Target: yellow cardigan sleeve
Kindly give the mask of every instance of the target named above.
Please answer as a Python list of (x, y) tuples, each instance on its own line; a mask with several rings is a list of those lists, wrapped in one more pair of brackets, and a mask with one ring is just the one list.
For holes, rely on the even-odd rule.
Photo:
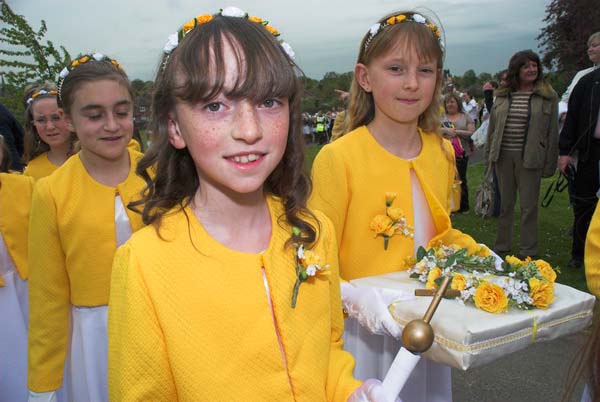
[(58, 389), (61, 385), (69, 332), (70, 296), (70, 287), (65, 265), (65, 256), (62, 250), (57, 224), (56, 207), (48, 183), (45, 179), (41, 179), (35, 187), (32, 199), (28, 240), (29, 258), (29, 310), (28, 383), (29, 389), (36, 392), (45, 392)]
[(586, 238), (584, 260), (586, 280), (589, 289), (596, 297), (600, 298), (600, 203), (598, 203), (591, 221)]
[(335, 235), (333, 232), (330, 220), (321, 214), (319, 214), (319, 219), (321, 227), (321, 232), (326, 250), (326, 261), (330, 261), (330, 272), (329, 276), (330, 286), (331, 320), (331, 341), (329, 365), (329, 369), (326, 386), (327, 401), (346, 401), (352, 392), (360, 386), (361, 382), (353, 378), (353, 373), (355, 362), (351, 354), (343, 350), (343, 342), (342, 338), (344, 326), (344, 320), (342, 310), (339, 277), (337, 245), (333, 239)]
[(108, 358), (108, 375), (109, 397), (110, 401), (178, 401), (177, 395), (168, 359), (165, 341), (151, 300), (149, 296), (139, 264), (128, 243), (118, 249), (114, 260), (112, 272), (108, 322), (109, 347)]
[(324, 146), (315, 158), (312, 168), (312, 175), (313, 189), (309, 201), (309, 207), (314, 210), (318, 210), (324, 213), (331, 221), (333, 225), (338, 247), (341, 243), (342, 233), (345, 223), (349, 200), (348, 192), (349, 193), (345, 168), (342, 160), (331, 150), (329, 146)]

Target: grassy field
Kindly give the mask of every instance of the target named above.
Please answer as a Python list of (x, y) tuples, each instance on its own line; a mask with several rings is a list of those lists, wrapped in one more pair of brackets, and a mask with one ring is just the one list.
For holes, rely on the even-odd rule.
[[(568, 232), (573, 220), (572, 210), (569, 205), (566, 189), (564, 192), (555, 194), (553, 201), (548, 208), (539, 208), (539, 258), (543, 258), (553, 265), (561, 268), (557, 281), (587, 292), (587, 288), (583, 269), (573, 270), (565, 268), (570, 258), (571, 238)], [(452, 222), (455, 227), (472, 236), (479, 242), (493, 246), (496, 236), (497, 222), (495, 218), (484, 219), (474, 214), (473, 209), (475, 192), (482, 180), (485, 166), (481, 163), (469, 164), (468, 175), (471, 211), (467, 214), (452, 214)], [(517, 207), (515, 213), (513, 252), (518, 253), (519, 231), (520, 213), (517, 200)], [(313, 160), (321, 147), (310, 145), (307, 149), (305, 167), (309, 172)], [(545, 194), (546, 190), (553, 182), (553, 178), (544, 179), (542, 183), (541, 194)]]

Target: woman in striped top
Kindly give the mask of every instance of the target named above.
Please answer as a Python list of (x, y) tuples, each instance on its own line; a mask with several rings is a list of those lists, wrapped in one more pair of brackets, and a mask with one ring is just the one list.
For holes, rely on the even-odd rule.
[(499, 181), (501, 205), (495, 251), (504, 254), (510, 253), (512, 249), (512, 232), (515, 202), (517, 193), (519, 194), (521, 214), (521, 244), (519, 250), (519, 256), (535, 256), (538, 252), (537, 215), (541, 178), (551, 176), (556, 168), (558, 153), (558, 120), (557, 95), (550, 85), (544, 80), (540, 60), (537, 54), (530, 50), (518, 52), (512, 56), (509, 63), (507, 84), (496, 92), (496, 101), (492, 109), (486, 146), (486, 154), (495, 167)]

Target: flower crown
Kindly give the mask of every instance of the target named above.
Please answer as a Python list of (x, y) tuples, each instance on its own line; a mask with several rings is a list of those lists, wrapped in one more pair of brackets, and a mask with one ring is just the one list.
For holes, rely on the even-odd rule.
[(27, 105), (29, 105), (37, 98), (41, 96), (49, 95), (50, 96), (55, 96), (59, 93), (58, 92), (57, 90), (51, 90), (47, 91), (47, 90), (42, 89), (33, 93), (26, 101)]
[(100, 53), (94, 53), (81, 56), (74, 60), (68, 65), (62, 69), (59, 75), (58, 93), (58, 97), (62, 100), (61, 93), (62, 85), (65, 79), (71, 71), (79, 66), (87, 63), (93, 60), (100, 62), (104, 61), (110, 63), (115, 66), (119, 70), (124, 72), (123, 68), (118, 61)]
[(444, 52), (445, 48), (444, 44), (441, 38), (441, 32), (439, 28), (420, 14), (416, 13), (404, 13), (392, 16), (382, 23), (377, 23), (372, 26), (369, 31), (369, 35), (365, 41), (364, 50), (366, 51), (369, 45), (375, 36), (381, 32), (384, 28), (388, 26), (406, 22), (413, 22), (426, 25), (436, 37), (443, 52)]
[[(170, 35), (162, 51), (167, 55), (167, 57), (163, 63), (162, 68), (165, 66), (168, 59), (168, 56), (179, 44), (182, 39), (191, 31), (196, 27), (211, 21), (217, 15), (228, 17), (244, 18), (256, 23), (263, 25), (266, 30), (276, 37), (280, 37), (280, 32), (271, 26), (268, 21), (264, 20), (260, 17), (252, 16), (237, 7), (226, 7), (213, 16), (209, 14), (202, 14), (188, 21), (181, 27), (179, 31)], [(280, 40), (279, 42), (286, 54), (293, 60), (295, 56), (295, 53), (290, 45), (286, 42)]]

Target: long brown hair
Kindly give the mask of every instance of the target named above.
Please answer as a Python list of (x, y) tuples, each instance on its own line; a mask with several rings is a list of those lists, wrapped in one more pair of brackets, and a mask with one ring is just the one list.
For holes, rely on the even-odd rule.
[(534, 85), (543, 80), (544, 78), (542, 66), (539, 56), (531, 50), (523, 50), (514, 54), (509, 61), (509, 64), (507, 74), (507, 82), (511, 92), (517, 91), (521, 84), (519, 76), (521, 68), (530, 61), (537, 63), (538, 72)]
[[(247, 19), (215, 15), (211, 21), (203, 24), (189, 32), (170, 55), (163, 56), (156, 76), (152, 110), (153, 138), (151, 145), (137, 167), (137, 172), (147, 183), (142, 199), (129, 205), (134, 209), (143, 204), (142, 217), (145, 224), (154, 224), (158, 232), (162, 217), (175, 206), (182, 209), (189, 205), (199, 186), (199, 180), (193, 159), (187, 149), (176, 149), (168, 141), (167, 126), (169, 117), (178, 102), (193, 104), (208, 101), (225, 89), (225, 63), (223, 52), (225, 41), (231, 44), (237, 56), (239, 76), (231, 89), (227, 89), (226, 97), (247, 98), (257, 102), (274, 97), (281, 97), (289, 99), (289, 116), (290, 122), (286, 148), (282, 159), (267, 179), (264, 186), (266, 192), (280, 197), (285, 207), (285, 220), (301, 230), (301, 235), (293, 235), (289, 240), (311, 243), (316, 239), (316, 229), (305, 219), (314, 215), (305, 207), (311, 186), (309, 179), (303, 171), (304, 143), (301, 130), (301, 116), (300, 107), (302, 87), (299, 78), (301, 73), (274, 37), (260, 24)], [(153, 178), (149, 172), (152, 168), (156, 173)]]
[[(23, 157), (25, 164), (38, 156), (50, 150), (49, 145), (44, 142), (39, 135), (33, 121), (33, 105), (40, 99), (52, 98), (57, 100), (58, 105), (57, 95), (49, 92), (56, 90), (56, 86), (52, 83), (46, 82), (29, 84), (25, 89), (24, 93), (25, 115), (25, 124), (24, 153)], [(74, 144), (77, 138), (73, 132), (69, 135), (70, 146), (70, 150), (69, 154), (73, 154)], [(30, 102), (28, 102), (32, 95), (43, 90), (50, 93), (40, 95)]]
[[(419, 118), (418, 123), (419, 127), (428, 132), (439, 133), (440, 119), (442, 77), (443, 65), (443, 50), (438, 39), (428, 26), (420, 23), (404, 21), (405, 22), (388, 25), (372, 38), (365, 50), (365, 44), (370, 37), (368, 32), (364, 37), (360, 44), (357, 62), (367, 66), (376, 59), (385, 55), (396, 46), (400, 46), (407, 50), (414, 49), (420, 60), (436, 61), (437, 65), (435, 89), (431, 104)], [(360, 126), (370, 123), (375, 118), (375, 108), (373, 95), (367, 92), (360, 86), (355, 77), (351, 85), (351, 93), (348, 111), (345, 122), (345, 132), (349, 132)], [(381, 18), (378, 22), (382, 24), (391, 17), (401, 14), (413, 15), (413, 12), (396, 12)]]

